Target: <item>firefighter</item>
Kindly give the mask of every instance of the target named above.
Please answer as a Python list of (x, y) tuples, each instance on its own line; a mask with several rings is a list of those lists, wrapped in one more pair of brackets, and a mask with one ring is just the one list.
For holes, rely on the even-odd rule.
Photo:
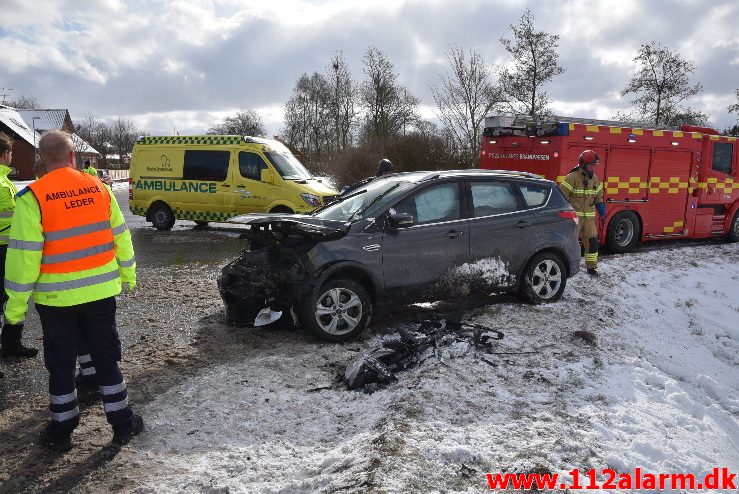
[(79, 409), (74, 377), (80, 339), (86, 344), (95, 369), (106, 417), (113, 430), (113, 444), (123, 445), (143, 430), (143, 420), (132, 412), (128, 402), (126, 385), (118, 365), (121, 358), (121, 346), (115, 327), (116, 297), (124, 284), (131, 291), (136, 285), (135, 262), (131, 237), (115, 197), (99, 179), (76, 170), (74, 146), (69, 135), (62, 131), (54, 130), (45, 133), (38, 142), (41, 156), (48, 173), (18, 193), (14, 220), (11, 228), (6, 278), (6, 290), (9, 298), (5, 311), (7, 322), (22, 324), (28, 309), (28, 299), (32, 294), (42, 325), (45, 365), (49, 373), (49, 386), (51, 419), (40, 433), (40, 443), (61, 452), (72, 448), (71, 435), (79, 423)]
[(369, 177), (350, 186), (345, 186), (341, 191), (341, 195), (347, 195), (356, 191), (360, 188), (366, 185), (376, 178), (388, 174), (393, 173), (394, 165), (389, 159), (384, 158), (378, 162), (376, 172), (374, 176)]
[(84, 165), (85, 165), (83, 170), (86, 174), (98, 177), (97, 169), (92, 166), (90, 162), (90, 160), (85, 160)]
[(605, 220), (605, 206), (603, 202), (603, 186), (593, 169), (600, 163), (598, 154), (591, 150), (585, 150), (579, 155), (578, 166), (571, 171), (560, 185), (561, 192), (576, 211), (578, 218), (578, 234), (585, 250), (585, 260), (587, 273), (592, 276), (599, 276), (597, 268), (599, 244), (598, 240), (599, 230), (596, 221), (596, 210), (599, 218), (599, 223), (602, 227)]
[[(5, 133), (0, 133), (0, 281), (5, 279), (5, 264), (8, 247), (10, 230), (15, 204), (15, 196), (17, 189), (8, 177), (11, 170), (9, 166), (12, 159), (12, 149), (13, 141)], [(35, 348), (29, 348), (24, 346), (21, 341), (23, 326), (9, 324), (5, 321), (0, 334), (0, 354), (7, 356), (35, 357), (38, 352)], [(0, 309), (4, 306), (7, 296), (4, 289), (0, 289)]]

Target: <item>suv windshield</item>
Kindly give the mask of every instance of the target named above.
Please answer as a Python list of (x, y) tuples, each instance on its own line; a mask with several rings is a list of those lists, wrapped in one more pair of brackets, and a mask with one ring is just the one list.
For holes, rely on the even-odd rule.
[(290, 180), (302, 180), (312, 178), (310, 174), (292, 153), (287, 152), (265, 151), (265, 155), (276, 169), (283, 179)]
[(339, 200), (314, 213), (316, 217), (329, 220), (344, 221), (357, 220), (374, 216), (379, 210), (415, 184), (409, 182), (394, 180), (375, 180), (360, 188), (354, 193), (339, 198)]

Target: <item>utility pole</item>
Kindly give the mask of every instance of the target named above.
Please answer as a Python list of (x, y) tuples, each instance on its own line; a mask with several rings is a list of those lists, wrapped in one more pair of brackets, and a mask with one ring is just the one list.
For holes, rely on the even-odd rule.
[(2, 87), (4, 88), (0, 88), (0, 94), (2, 97), (2, 104), (6, 104), (6, 98), (9, 94), (8, 91), (14, 91), (14, 89), (10, 88), (6, 88)]

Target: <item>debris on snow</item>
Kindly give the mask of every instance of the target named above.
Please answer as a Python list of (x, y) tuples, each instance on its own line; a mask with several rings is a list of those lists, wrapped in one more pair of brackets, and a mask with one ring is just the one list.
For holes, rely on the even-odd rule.
[[(380, 345), (369, 352), (355, 359), (347, 366), (343, 380), (348, 389), (363, 389), (367, 392), (372, 392), (391, 382), (396, 381), (395, 372), (413, 367), (430, 358), (435, 357), (442, 361), (463, 357), (475, 349), (481, 349), (490, 353), (495, 343), (503, 338), (503, 333), (497, 329), (489, 328), (476, 324), (442, 320), (436, 321), (425, 320), (417, 324), (413, 331), (400, 326), (398, 333), (385, 338)], [(453, 332), (460, 329), (463, 331)]]

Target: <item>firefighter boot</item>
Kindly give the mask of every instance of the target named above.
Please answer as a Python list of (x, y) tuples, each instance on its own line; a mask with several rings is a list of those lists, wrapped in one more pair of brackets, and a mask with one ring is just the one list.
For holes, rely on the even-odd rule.
[(23, 324), (12, 324), (6, 323), (3, 327), (0, 336), (0, 355), (5, 356), (34, 357), (38, 354), (38, 349), (23, 346), (21, 339), (23, 327)]
[(595, 277), (599, 277), (600, 275), (596, 268), (588, 268), (586, 271), (588, 275)]

